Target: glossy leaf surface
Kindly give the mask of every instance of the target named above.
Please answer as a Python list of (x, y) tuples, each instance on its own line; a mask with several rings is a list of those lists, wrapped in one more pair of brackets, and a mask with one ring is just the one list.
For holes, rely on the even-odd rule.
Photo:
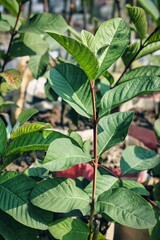
[(88, 47), (81, 42), (78, 41), (72, 38), (65, 35), (59, 34), (52, 32), (47, 31), (48, 34), (53, 38), (70, 53), (80, 65), (85, 72), (89, 79), (91, 80), (95, 79), (97, 73), (98, 67), (98, 62), (95, 55), (94, 54)]
[(48, 77), (49, 82), (54, 91), (64, 100), (68, 103), (80, 114), (84, 116), (89, 118), (93, 115), (92, 104), (91, 100), (92, 100), (91, 96), (90, 85), (86, 75), (82, 69), (71, 64), (62, 64), (58, 66), (57, 66), (50, 71)]

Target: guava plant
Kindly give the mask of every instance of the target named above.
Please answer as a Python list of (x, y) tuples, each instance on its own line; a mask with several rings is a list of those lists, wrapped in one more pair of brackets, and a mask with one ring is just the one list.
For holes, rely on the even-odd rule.
[[(27, 123), (28, 119), (37, 112), (34, 108), (21, 113), (8, 139), (4, 122), (0, 119), (0, 157), (1, 161), (0, 190), (1, 196), (0, 207), (1, 211), (0, 218), (0, 235), (5, 239), (40, 239), (40, 232), (46, 230), (52, 235), (53, 239), (66, 240), (76, 239), (81, 240), (101, 240), (106, 239), (99, 231), (99, 225), (98, 214), (102, 214), (106, 218), (126, 226), (140, 229), (153, 228), (157, 221), (155, 215), (154, 207), (157, 207), (155, 203), (149, 200), (149, 194), (141, 184), (130, 180), (124, 180), (122, 177), (130, 173), (135, 173), (147, 169), (151, 169), (160, 163), (160, 158), (159, 154), (141, 147), (128, 147), (123, 152), (120, 164), (122, 176), (118, 177), (99, 163), (100, 156), (107, 150), (125, 139), (134, 114), (133, 112), (111, 112), (121, 104), (137, 96), (160, 91), (159, 66), (153, 66), (143, 67), (127, 72), (129, 64), (118, 81), (110, 84), (110, 89), (104, 93), (102, 97), (98, 98), (95, 87), (97, 79), (106, 74), (106, 70), (121, 57), (125, 59), (130, 39), (130, 26), (120, 18), (115, 18), (101, 24), (95, 35), (83, 30), (81, 34), (81, 41), (56, 32), (47, 31), (47, 33), (70, 53), (79, 65), (65, 63), (58, 65), (48, 72), (48, 85), (79, 114), (91, 120), (93, 125), (93, 155), (91, 155), (89, 141), (84, 141), (75, 131), (70, 131), (68, 136), (56, 131), (47, 123)], [(4, 172), (5, 167), (24, 154), (32, 151), (47, 151), (43, 158), (36, 161), (33, 167), (22, 174), (13, 172)], [(62, 177), (56, 177), (56, 173), (80, 163), (89, 163), (93, 168), (93, 181), (85, 183), (80, 179), (73, 179)], [(135, 18), (134, 22), (141, 39), (141, 46), (139, 52), (148, 45), (150, 41), (154, 42), (160, 37), (154, 33), (148, 37), (146, 32), (140, 34), (140, 29), (144, 32), (143, 26), (139, 28), (141, 18), (136, 18), (137, 14), (146, 14), (139, 8), (129, 8)], [(135, 59), (133, 58), (128, 62), (130, 63)]]

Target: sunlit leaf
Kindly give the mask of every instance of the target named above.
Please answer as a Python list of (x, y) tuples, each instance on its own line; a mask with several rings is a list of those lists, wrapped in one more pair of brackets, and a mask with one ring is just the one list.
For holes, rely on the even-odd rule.
[(59, 178), (54, 178), (52, 179), (48, 179), (37, 184), (33, 190), (30, 197), (31, 201), (34, 205), (38, 207), (46, 210), (55, 212), (66, 213), (76, 209), (78, 209), (83, 212), (84, 209), (89, 209), (89, 204), (90, 200), (88, 194), (76, 186), (75, 181), (71, 179)]

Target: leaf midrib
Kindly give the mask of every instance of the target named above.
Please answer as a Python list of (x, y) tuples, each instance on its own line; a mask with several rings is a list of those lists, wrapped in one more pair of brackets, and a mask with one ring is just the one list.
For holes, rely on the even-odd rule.
[[(80, 101), (80, 99), (77, 94), (66, 79), (65, 79), (63, 75), (61, 74), (60, 73), (60, 72), (55, 69), (54, 69), (63, 79), (65, 81), (72, 92), (76, 97), (76, 100), (78, 100), (78, 102), (75, 102), (75, 100), (73, 98), (69, 97), (69, 99), (73, 99), (74, 100), (74, 103), (78, 104), (80, 108), (84, 111), (85, 111), (85, 114), (89, 115), (91, 118), (92, 114), (91, 116), (89, 112), (88, 114), (87, 108), (86, 110), (85, 105), (82, 104), (84, 103)], [(52, 82), (51, 83), (52, 85)]]
[(108, 202), (107, 203), (101, 200), (97, 201), (100, 202), (105, 205), (109, 205), (118, 208), (116, 209), (120, 209), (120, 210), (130, 214), (133, 216), (136, 216), (134, 217), (138, 218), (144, 222), (151, 224), (152, 222), (147, 221), (142, 218), (141, 217), (136, 215), (137, 214), (132, 214), (132, 213), (116, 205), (112, 203)]

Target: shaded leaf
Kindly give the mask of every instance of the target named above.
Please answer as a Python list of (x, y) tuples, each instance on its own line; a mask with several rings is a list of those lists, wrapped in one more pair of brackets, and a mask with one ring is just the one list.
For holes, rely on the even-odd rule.
[(2, 210), (11, 216), (17, 221), (29, 227), (37, 229), (44, 230), (48, 228), (48, 224), (51, 222), (52, 216), (49, 212), (41, 210), (33, 206), (29, 201), (29, 197), (31, 192), (33, 188), (36, 184), (36, 182), (24, 175), (20, 174), (17, 175), (13, 177), (11, 176), (0, 185), (0, 191), (1, 197), (0, 206), (1, 210)]
[(68, 25), (62, 16), (60, 15), (48, 13), (42, 12), (44, 13), (38, 13), (33, 16), (29, 19), (20, 27), (19, 31), (22, 32), (31, 32), (39, 34), (44, 33), (45, 33), (46, 30), (51, 31), (51, 30), (59, 32), (64, 32), (67, 30), (68, 26)]
[(118, 112), (120, 113), (115, 113), (104, 117), (100, 119), (98, 126), (98, 154), (100, 155), (108, 149), (117, 144), (123, 141), (125, 141), (124, 140), (126, 136), (130, 125), (132, 121), (133, 116), (133, 112)]
[(43, 167), (51, 171), (59, 171), (67, 169), (74, 165), (81, 163), (89, 162), (91, 160), (91, 156), (85, 153), (80, 147), (75, 144), (77, 143), (68, 138), (63, 138), (59, 139), (57, 138), (51, 143), (48, 149), (47, 153), (43, 162)]
[(160, 201), (160, 182), (156, 184), (155, 185), (153, 189), (153, 194), (154, 198), (156, 201)]
[(124, 52), (129, 42), (130, 32), (130, 30), (128, 24), (124, 22), (121, 18), (115, 18), (110, 20), (109, 20), (101, 24), (96, 33), (95, 37), (96, 49), (97, 55), (99, 55), (99, 66), (98, 73), (96, 77), (97, 78), (101, 75), (119, 58)]
[(140, 47), (140, 43), (138, 42), (134, 42), (136, 43), (130, 43), (132, 44), (128, 45), (122, 57), (123, 62), (126, 66), (131, 63), (133, 59), (134, 61), (134, 58), (136, 55)]
[(29, 240), (27, 239), (34, 240), (39, 239), (37, 231), (33, 229), (27, 227), (21, 224), (14, 220), (14, 219), (4, 212), (0, 210), (0, 234), (5, 238), (3, 239), (12, 240)]
[(92, 51), (81, 42), (78, 41), (70, 37), (64, 35), (51, 32), (46, 32), (53, 38), (69, 52), (75, 59), (80, 65), (90, 80), (94, 80), (96, 76), (98, 69), (98, 63), (97, 59)]
[(0, 140), (0, 156), (2, 156), (6, 148), (7, 142), (7, 135), (6, 128), (5, 124), (1, 118), (0, 119), (0, 137), (1, 135)]
[(107, 113), (107, 112), (125, 102), (139, 95), (142, 95), (150, 93), (157, 92), (160, 90), (160, 77), (156, 76), (139, 76), (141, 77), (133, 78), (132, 80), (125, 82), (121, 84), (104, 94), (104, 95), (101, 100), (101, 106), (100, 115), (101, 117)]
[(87, 77), (83, 70), (80, 68), (71, 64), (62, 64), (57, 66), (50, 71), (49, 72), (48, 79), (51, 86), (56, 93), (64, 100), (68, 103), (80, 114), (86, 117), (91, 117), (93, 113), (92, 106), (92, 101), (90, 88), (89, 81), (87, 81)]
[(10, 55), (13, 57), (24, 56), (28, 55), (31, 56), (36, 54), (39, 55), (44, 55), (47, 51), (49, 47), (47, 43), (37, 34), (31, 32), (26, 32), (25, 34), (21, 34), (20, 37), (20, 38), (13, 40), (10, 51)]
[(121, 189), (115, 189), (107, 191), (100, 195), (96, 203), (96, 206), (100, 214), (101, 213), (105, 213), (114, 220), (120, 224), (134, 228), (141, 229), (152, 228), (156, 224), (155, 215), (153, 210), (151, 206), (147, 201), (137, 194), (130, 190), (123, 188), (119, 188)]
[(31, 71), (34, 78), (37, 79), (40, 77), (46, 72), (49, 61), (49, 57), (48, 52), (43, 55), (39, 55), (33, 56), (32, 55), (28, 63), (28, 65)]
[(145, 39), (146, 35), (147, 35), (147, 31), (148, 27), (147, 20), (145, 13), (145, 12), (142, 8), (134, 6), (132, 7), (131, 5), (127, 4), (126, 7), (128, 11), (130, 17), (135, 26), (137, 31), (139, 35), (142, 40)]
[(120, 83), (131, 80), (134, 78), (136, 78), (142, 76), (159, 76), (160, 78), (160, 67), (158, 66), (154, 66), (150, 65), (152, 66), (144, 66), (133, 69), (123, 75), (119, 83)]
[(85, 209), (89, 209), (89, 204), (90, 200), (88, 194), (76, 186), (75, 181), (71, 179), (59, 178), (54, 178), (52, 179), (48, 179), (37, 184), (33, 190), (31, 194), (30, 199), (33, 204), (38, 207), (46, 210), (55, 212), (66, 213), (76, 209), (78, 209), (83, 212)]
[(89, 228), (85, 223), (78, 219), (68, 218), (64, 219), (60, 219), (54, 222), (49, 226), (49, 230), (53, 237), (57, 239), (64, 240), (69, 240), (73, 239), (80, 240), (86, 240), (88, 236), (89, 232)]
[(156, 135), (156, 136), (159, 142), (160, 140), (160, 118), (156, 120), (154, 124), (154, 128)]
[(131, 190), (140, 195), (147, 196), (149, 196), (150, 193), (146, 190), (144, 186), (138, 182), (131, 180), (122, 180), (122, 185), (123, 187)]
[(120, 165), (123, 175), (130, 173), (134, 173), (153, 168), (160, 163), (160, 156), (156, 153), (154, 151), (148, 150), (144, 148), (135, 146), (130, 146), (124, 150), (122, 154), (122, 157), (120, 161)]

